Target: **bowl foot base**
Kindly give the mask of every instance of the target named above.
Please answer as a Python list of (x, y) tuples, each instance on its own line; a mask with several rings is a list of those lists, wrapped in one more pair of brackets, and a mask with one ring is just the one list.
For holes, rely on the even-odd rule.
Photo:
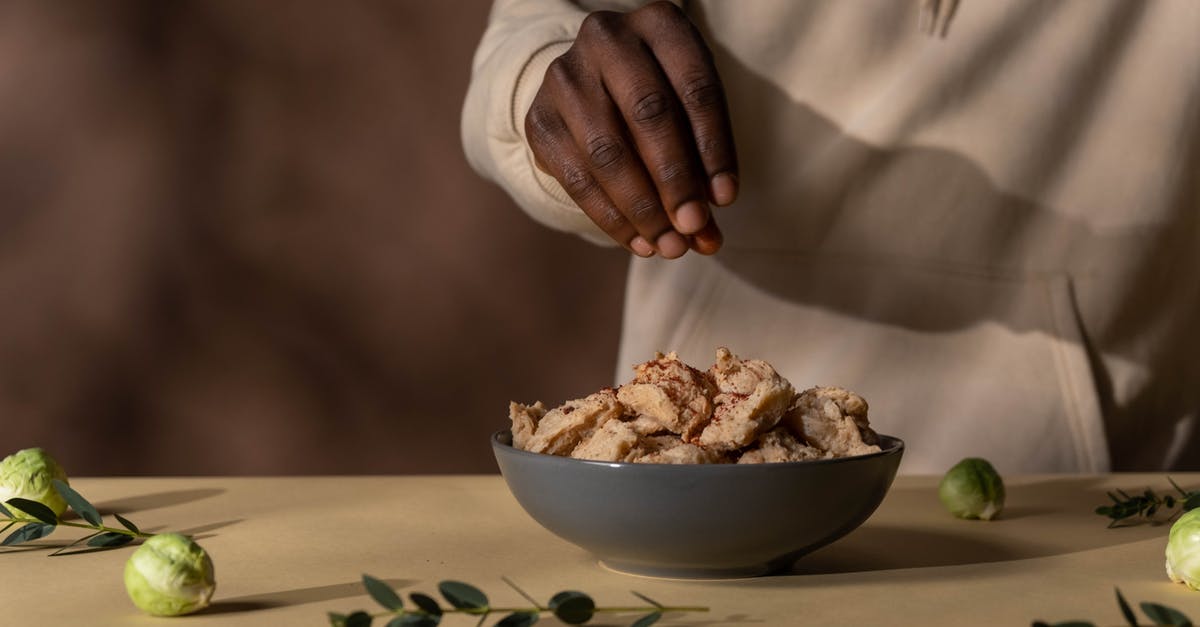
[(620, 574), (651, 578), (697, 580), (716, 580), (746, 578), (756, 577), (768, 574), (776, 569), (768, 564), (760, 564), (747, 566), (719, 568), (687, 567), (661, 567), (607, 559), (597, 561), (602, 568)]

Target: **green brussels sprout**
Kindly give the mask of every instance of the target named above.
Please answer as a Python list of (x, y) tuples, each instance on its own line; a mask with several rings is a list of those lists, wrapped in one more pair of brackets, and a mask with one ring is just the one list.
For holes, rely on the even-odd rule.
[(1184, 513), (1171, 527), (1165, 552), (1167, 575), (1172, 581), (1185, 584), (1191, 590), (1200, 590), (1200, 507)]
[(6, 508), (15, 515), (28, 514), (13, 506), (5, 503), (10, 498), (23, 498), (39, 502), (50, 508), (56, 515), (61, 516), (67, 508), (67, 503), (53, 487), (52, 480), (57, 478), (67, 483), (67, 475), (61, 466), (41, 448), (30, 448), (16, 452), (0, 461), (0, 503), (4, 503)]
[(966, 458), (950, 469), (939, 484), (938, 495), (943, 505), (954, 515), (960, 518), (990, 520), (1000, 513), (1004, 507), (1005, 489), (1001, 477), (989, 462), (981, 458)]
[(205, 550), (188, 537), (177, 533), (164, 533), (153, 536), (135, 550), (126, 563), (124, 574), (125, 587), (134, 604), (144, 612), (157, 616), (178, 616), (198, 611), (208, 606), (215, 588), (214, 566)]

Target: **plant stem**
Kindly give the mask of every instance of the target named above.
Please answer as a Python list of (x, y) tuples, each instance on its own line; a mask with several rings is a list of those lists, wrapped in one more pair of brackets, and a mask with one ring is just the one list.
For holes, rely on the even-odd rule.
[[(88, 524), (77, 523), (59, 520), (55, 525), (95, 530), (102, 532), (116, 533), (135, 537), (148, 538), (153, 536), (154, 534), (142, 532), (136, 532), (122, 528), (113, 528), (101, 525), (95, 526)], [(29, 523), (43, 523), (39, 520), (20, 517), (9, 518), (12, 522)]]
[[(710, 608), (701, 606), (622, 606), (620, 607), (595, 607), (592, 611), (596, 613), (641, 612), (658, 612), (662, 613), (675, 612), (708, 612)], [(516, 612), (543, 613), (553, 611), (548, 608), (542, 607), (489, 607), (483, 608), (444, 608), (442, 614), (461, 613), (475, 615), (487, 615), (493, 613), (509, 613)], [(382, 611), (370, 615), (374, 618), (378, 618), (405, 614), (432, 615), (422, 610), (402, 610), (398, 612), (392, 611)]]

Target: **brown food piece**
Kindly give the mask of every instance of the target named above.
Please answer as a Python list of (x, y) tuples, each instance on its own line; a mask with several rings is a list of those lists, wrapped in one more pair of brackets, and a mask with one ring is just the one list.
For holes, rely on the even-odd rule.
[(526, 450), (533, 452), (565, 456), (570, 455), (574, 449), (596, 429), (609, 420), (619, 419), (624, 410), (611, 389), (605, 389), (581, 399), (570, 401), (559, 407), (549, 411), (538, 421), (536, 430), (527, 442)]
[(537, 428), (538, 423), (547, 412), (542, 402), (539, 401), (530, 406), (510, 401), (510, 415), (513, 446), (519, 449), (528, 450), (528, 444)]
[(641, 437), (629, 422), (618, 420), (609, 420), (605, 422), (573, 450), (570, 455), (574, 458), (601, 461), (615, 461), (625, 459), (638, 443)]
[(799, 393), (764, 360), (742, 360), (725, 348), (719, 348), (715, 364), (705, 373), (682, 363), (675, 353), (656, 354), (655, 359), (636, 366), (634, 379), (617, 390), (606, 388), (583, 399), (571, 400), (549, 412), (541, 402), (530, 405), (509, 403), (514, 446), (528, 451), (592, 460), (682, 464), (794, 462), (879, 452), (876, 433), (869, 428), (866, 400), (851, 392), (837, 387), (817, 387)]
[(721, 463), (727, 461), (720, 453), (694, 444), (684, 442), (677, 437), (672, 435), (664, 436), (649, 436), (642, 439), (639, 444), (627, 457), (626, 461), (642, 463), (690, 464), (702, 464)]
[(673, 351), (666, 355), (657, 353), (655, 359), (635, 366), (635, 378), (618, 389), (617, 397), (632, 413), (656, 421), (665, 430), (678, 434), (685, 440), (692, 440), (709, 421), (713, 410), (713, 392), (712, 385), (704, 373), (683, 363)]
[(747, 449), (737, 461), (742, 464), (753, 463), (771, 463), (807, 461), (825, 458), (825, 454), (820, 450), (806, 444), (798, 439), (787, 429), (783, 427), (776, 427), (758, 437), (752, 448)]
[(867, 419), (868, 405), (863, 398), (845, 389), (836, 387), (815, 387), (798, 394), (783, 421), (794, 435), (811, 445), (835, 457), (843, 457), (873, 453), (882, 450), (876, 445), (877, 435), (870, 427)]
[(760, 360), (741, 360), (722, 347), (717, 354), (717, 361), (708, 373), (719, 393), (714, 398), (713, 418), (700, 434), (697, 443), (719, 451), (732, 451), (747, 446), (762, 433), (776, 426), (791, 403), (794, 393), (792, 385), (765, 362)]

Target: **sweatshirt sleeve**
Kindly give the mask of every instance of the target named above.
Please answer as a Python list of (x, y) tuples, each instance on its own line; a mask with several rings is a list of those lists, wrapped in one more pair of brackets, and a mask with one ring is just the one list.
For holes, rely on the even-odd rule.
[(576, 4), (563, 0), (498, 0), (493, 7), (486, 30), (474, 57), (472, 73), (461, 120), (462, 140), (468, 161), (477, 172), (500, 185), (524, 211), (536, 220), (552, 228), (575, 233), (594, 243), (612, 244), (611, 240), (584, 214), (554, 179), (536, 168), (525, 138), (524, 118), (551, 61), (565, 52), (571, 45), (587, 12)]

